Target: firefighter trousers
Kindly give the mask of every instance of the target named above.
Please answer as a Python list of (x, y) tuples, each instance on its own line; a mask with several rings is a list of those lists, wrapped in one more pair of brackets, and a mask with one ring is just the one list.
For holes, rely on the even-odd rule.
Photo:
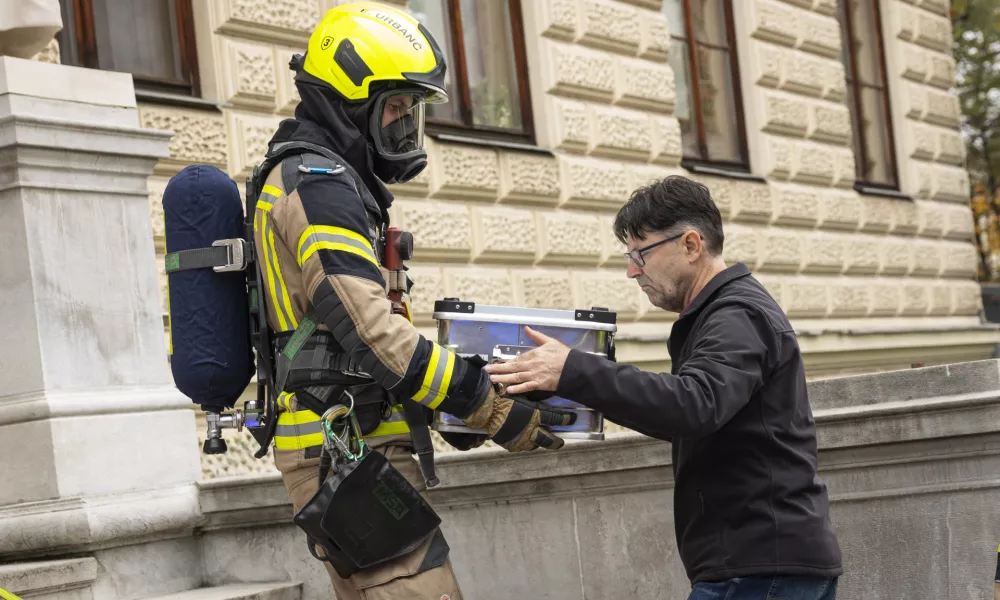
[[(390, 562), (356, 573), (346, 580), (341, 578), (329, 563), (323, 562), (328, 572), (338, 600), (382, 600), (397, 599), (426, 600), (461, 600), (462, 596), (449, 557), (441, 561), (443, 535), (437, 534), (409, 554)], [(281, 475), (296, 513), (309, 501), (319, 488), (318, 477), (319, 457), (318, 446), (301, 449), (274, 449), (275, 464)], [(411, 454), (411, 443), (408, 436), (396, 436), (382, 444), (372, 439), (372, 451), (381, 452), (422, 494), (426, 488), (418, 466)]]

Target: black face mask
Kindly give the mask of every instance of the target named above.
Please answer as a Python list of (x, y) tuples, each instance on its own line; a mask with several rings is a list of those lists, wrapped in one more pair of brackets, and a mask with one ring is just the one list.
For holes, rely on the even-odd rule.
[(383, 183), (390, 184), (405, 183), (420, 174), (427, 165), (426, 151), (422, 150), (416, 155), (412, 154), (404, 159), (397, 159), (377, 153), (374, 148), (370, 148), (373, 159), (373, 170), (375, 174)]

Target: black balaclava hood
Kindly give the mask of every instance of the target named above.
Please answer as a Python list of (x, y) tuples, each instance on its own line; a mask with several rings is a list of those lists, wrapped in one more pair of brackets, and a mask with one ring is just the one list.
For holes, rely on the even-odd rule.
[(297, 79), (296, 83), (301, 99), (295, 110), (295, 119), (309, 121), (318, 125), (325, 131), (332, 150), (341, 156), (354, 168), (385, 213), (391, 204), (394, 197), (382, 181), (376, 176), (372, 157), (373, 151), (369, 143), (369, 112), (374, 100), (370, 99), (364, 102), (350, 103), (343, 101), (336, 92), (322, 84)]

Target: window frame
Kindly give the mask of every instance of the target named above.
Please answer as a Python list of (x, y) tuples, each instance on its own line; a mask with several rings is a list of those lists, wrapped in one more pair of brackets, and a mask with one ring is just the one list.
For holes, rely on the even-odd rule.
[(705, 131), (703, 109), (701, 101), (700, 63), (697, 51), (699, 43), (695, 35), (693, 13), (690, 0), (679, 0), (684, 17), (684, 29), (685, 39), (680, 39), (671, 34), (671, 41), (683, 41), (687, 49), (687, 64), (690, 76), (691, 104), (694, 114), (695, 132), (701, 156), (682, 155), (681, 165), (690, 170), (698, 170), (698, 166), (744, 173), (750, 173), (749, 153), (742, 85), (739, 69), (739, 58), (736, 40), (733, 0), (723, 0), (724, 18), (728, 48), (724, 49), (710, 44), (703, 44), (714, 50), (723, 50), (729, 54), (731, 80), (739, 140), (740, 161), (715, 160), (708, 157), (707, 138)]
[[(177, 27), (176, 43), (181, 65), (181, 70), (186, 82), (132, 74), (137, 96), (142, 97), (144, 92), (150, 92), (152, 96), (172, 96), (196, 99), (201, 98), (201, 91), (196, 43), (192, 0), (173, 0)], [(68, 12), (72, 22), (75, 46), (69, 53), (62, 53), (62, 63), (93, 69), (100, 69), (94, 17), (93, 0), (61, 0), (64, 21)], [(68, 32), (64, 30), (60, 35), (60, 45), (68, 44), (65, 36)]]
[[(897, 153), (891, 106), (888, 75), (880, 0), (859, 0), (871, 3), (874, 19), (875, 44), (877, 48), (881, 87), (878, 91), (885, 118), (885, 127), (888, 132), (888, 154), (892, 161), (891, 175), (894, 183), (888, 184), (869, 181), (862, 178), (863, 170), (869, 154), (868, 142), (861, 133), (861, 123), (853, 123), (854, 119), (852, 114), (852, 135), (862, 135), (857, 144), (861, 157), (855, 157), (855, 190), (863, 193), (871, 191), (900, 192), (899, 159)], [(859, 119), (863, 119), (861, 86), (857, 74), (857, 58), (854, 47), (854, 24), (849, 11), (849, 0), (838, 0), (838, 10), (848, 41), (846, 49), (849, 60), (845, 68), (846, 72), (845, 81), (847, 100), (854, 105), (854, 114)]]
[(454, 73), (455, 87), (448, 102), (458, 102), (461, 122), (427, 116), (427, 133), (432, 136), (442, 134), (447, 136), (466, 137), (532, 145), (536, 143), (525, 40), (521, 0), (508, 0), (515, 73), (518, 86), (518, 97), (522, 126), (520, 131), (474, 124), (471, 97), (471, 90), (469, 86), (461, 10), (461, 0), (447, 0), (449, 28), (454, 64), (448, 66)]

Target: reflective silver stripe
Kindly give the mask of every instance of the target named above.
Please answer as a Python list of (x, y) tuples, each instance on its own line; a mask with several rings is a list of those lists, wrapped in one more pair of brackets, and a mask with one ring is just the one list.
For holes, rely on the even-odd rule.
[(314, 434), (322, 432), (322, 425), (320, 421), (313, 422), (295, 425), (277, 425), (275, 435), (281, 437), (300, 437), (306, 435)]
[(357, 240), (346, 236), (328, 233), (312, 232), (306, 239), (305, 243), (301, 246), (304, 251), (318, 242), (334, 243), (347, 245), (361, 250), (370, 257), (373, 262), (378, 262), (372, 249), (367, 245)]
[(400, 422), (405, 421), (405, 416), (403, 410), (401, 406), (397, 405), (398, 406), (394, 406), (390, 417), (381, 421), (383, 423), (387, 423)]
[[(448, 390), (441, 390), (442, 383), (449, 365), (449, 352), (435, 343), (432, 358), (436, 354), (437, 358), (434, 372), (429, 385), (426, 389), (423, 389), (413, 398), (422, 404), (431, 408), (435, 408), (441, 397)], [(426, 382), (426, 371), (424, 380)]]

